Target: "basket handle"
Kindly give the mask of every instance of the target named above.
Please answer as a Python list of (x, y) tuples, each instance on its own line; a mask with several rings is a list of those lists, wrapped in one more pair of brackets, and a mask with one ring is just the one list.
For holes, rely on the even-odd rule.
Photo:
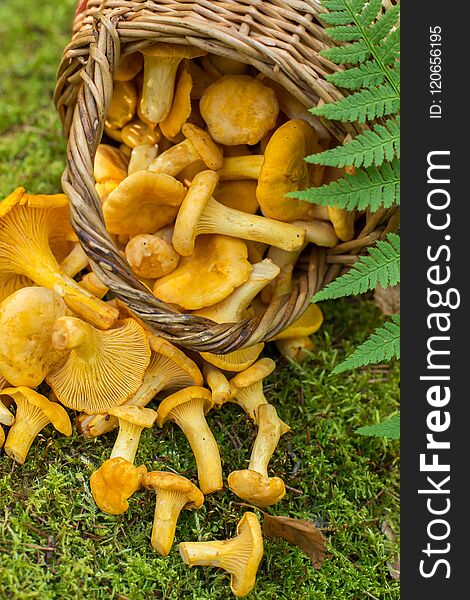
[(62, 177), (62, 187), (69, 200), (72, 225), (84, 250), (89, 257), (93, 269), (104, 283), (138, 317), (153, 331), (168, 340), (195, 351), (202, 352), (225, 353), (263, 341), (268, 340), (297, 319), (307, 307), (313, 294), (318, 290), (324, 277), (325, 251), (316, 248), (312, 253), (307, 274), (300, 277), (297, 288), (290, 293), (272, 301), (265, 312), (239, 323), (217, 324), (205, 318), (179, 313), (156, 298), (136, 277), (106, 230), (100, 200), (96, 191), (93, 170), (95, 153), (103, 134), (104, 123), (112, 97), (113, 85), (112, 75), (120, 58), (120, 40), (115, 27), (120, 18), (111, 11), (107, 16), (98, 13), (94, 16), (93, 33), (94, 40), (90, 45), (89, 59), (80, 73), (82, 80), (75, 107), (66, 152), (66, 167)]

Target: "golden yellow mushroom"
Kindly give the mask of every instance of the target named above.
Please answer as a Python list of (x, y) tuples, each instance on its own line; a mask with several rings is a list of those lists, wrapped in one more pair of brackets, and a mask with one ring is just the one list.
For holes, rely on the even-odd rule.
[(141, 71), (143, 67), (143, 57), (140, 52), (137, 52), (120, 57), (121, 59), (113, 76), (116, 81), (129, 81), (135, 78)]
[(156, 281), (153, 290), (156, 297), (164, 302), (175, 303), (187, 310), (196, 310), (216, 303), (224, 299), (236, 288), (247, 280), (251, 271), (251, 265), (247, 259), (247, 246), (242, 240), (221, 235), (200, 235), (196, 241), (192, 255), (182, 257), (177, 268), (168, 275)]
[[(216, 304), (198, 310), (194, 314), (210, 319), (218, 323), (224, 323), (239, 322), (246, 318), (246, 312), (253, 298), (271, 281), (279, 274), (279, 268), (267, 259), (254, 265), (247, 281), (235, 289), (227, 298)], [(242, 371), (252, 364), (258, 357), (265, 344), (261, 342), (248, 347), (223, 354), (216, 354), (208, 352), (200, 352), (201, 356), (208, 362), (221, 369), (229, 371)]]
[(305, 161), (305, 157), (321, 150), (315, 130), (305, 121), (296, 119), (287, 122), (276, 130), (267, 145), (258, 181), (257, 196), (262, 212), (265, 216), (283, 221), (307, 220), (315, 215), (316, 211), (309, 202), (285, 197), (288, 192), (295, 191), (321, 184), (321, 177), (317, 170)]
[(15, 420), (9, 431), (4, 448), (6, 454), (22, 465), (34, 440), (41, 430), (50, 423), (61, 433), (67, 436), (72, 435), (72, 427), (68, 414), (60, 404), (51, 401), (44, 396), (29, 388), (22, 386), (14, 388), (6, 388), (1, 391), (0, 395), (7, 395), (12, 397), (16, 405), (16, 411)]
[(121, 132), (122, 140), (128, 147), (132, 149), (143, 144), (155, 145), (160, 141), (161, 137), (160, 133), (152, 128), (148, 125), (138, 120), (134, 120), (122, 128)]
[(52, 338), (53, 347), (59, 352), (69, 351), (66, 361), (48, 374), (46, 380), (56, 395), (59, 401), (69, 408), (90, 413), (106, 412), (110, 407), (120, 405), (139, 388), (150, 360), (150, 350), (145, 331), (134, 319), (126, 319), (117, 322), (115, 328), (105, 331), (101, 331), (74, 317), (65, 317), (58, 318), (53, 327)]
[(212, 399), (215, 405), (222, 405), (231, 397), (231, 388), (228, 380), (222, 371), (210, 363), (205, 361), (203, 367), (203, 373), (208, 386), (211, 390), (212, 395)]
[(126, 258), (135, 273), (140, 277), (148, 279), (154, 279), (162, 277), (172, 272), (178, 265), (180, 256), (173, 247), (171, 243), (167, 241), (158, 235), (145, 234), (141, 234), (131, 238), (126, 246), (125, 252)]
[(195, 239), (198, 235), (215, 233), (248, 240), (262, 242), (291, 251), (302, 247), (306, 231), (291, 224), (255, 215), (251, 215), (225, 206), (217, 202), (212, 196), (218, 182), (218, 174), (214, 171), (206, 170), (195, 176), (180, 207), (176, 218), (172, 240), (173, 246), (180, 255), (189, 256), (193, 251)]
[(94, 178), (97, 183), (101, 183), (110, 182), (119, 183), (127, 177), (128, 171), (127, 173), (128, 162), (123, 153), (118, 149), (112, 146), (105, 144), (100, 144), (97, 149), (94, 160)]
[[(202, 375), (196, 364), (180, 350), (164, 339), (154, 335), (149, 335), (148, 339), (152, 352), (150, 363), (145, 373), (141, 386), (122, 406), (145, 406), (161, 391), (169, 389), (174, 390), (194, 385), (202, 387), (203, 381)], [(110, 414), (84, 415), (79, 416), (79, 430), (88, 438), (96, 437), (113, 429), (118, 426), (118, 419)]]
[(132, 236), (144, 233), (153, 233), (173, 221), (185, 196), (185, 189), (183, 184), (169, 175), (147, 171), (137, 171), (122, 181), (116, 189), (110, 193), (103, 205), (103, 213), (107, 229), (110, 233), (125, 234)]
[(233, 156), (229, 155), (224, 158), (221, 168), (218, 171), (220, 181), (245, 180), (258, 180), (264, 160), (264, 155), (255, 155), (247, 154), (245, 155), (237, 155)]
[(116, 310), (94, 297), (81, 287), (61, 269), (51, 250), (49, 239), (53, 237), (63, 224), (63, 214), (53, 206), (64, 208), (68, 205), (65, 195), (53, 197), (27, 196), (23, 188), (19, 188), (0, 203), (0, 281), (15, 278), (19, 275), (26, 276), (37, 284), (54, 290), (74, 312), (98, 327), (109, 328), (116, 320), (118, 315)]
[(52, 290), (40, 287), (26, 287), (15, 292), (3, 301), (0, 306), (0, 374), (14, 386), (25, 386), (33, 388), (38, 386), (52, 368), (65, 359), (64, 353), (56, 351), (53, 346), (51, 337), (54, 324), (57, 319), (67, 314), (67, 307), (61, 298)]
[(117, 418), (119, 423), (119, 431), (111, 453), (110, 458), (120, 457), (133, 464), (143, 429), (152, 427), (157, 417), (156, 411), (145, 407), (129, 405), (121, 405), (108, 409), (109, 414)]
[(214, 191), (213, 196), (217, 201), (225, 206), (250, 214), (256, 214), (259, 208), (259, 206), (256, 195), (256, 189), (257, 185), (255, 181), (243, 180), (225, 181), (219, 183)]
[(247, 595), (254, 587), (256, 580), (256, 574), (264, 552), (261, 528), (257, 516), (251, 512), (246, 512), (237, 525), (237, 536), (228, 540), (219, 541), (183, 542), (179, 544), (179, 551), (184, 562), (190, 566), (198, 565), (220, 567), (231, 575), (230, 587), (234, 595), (238, 597)]
[(105, 124), (109, 129), (120, 130), (133, 119), (136, 111), (137, 101), (137, 93), (134, 84), (128, 80), (128, 82), (116, 81), (114, 85), (112, 97)]
[(281, 355), (298, 363), (301, 363), (309, 357), (314, 347), (313, 342), (309, 336), (299, 336), (287, 338), (275, 341), (275, 344)]
[(128, 176), (138, 171), (147, 170), (158, 154), (158, 145), (146, 144), (141, 144), (141, 145), (134, 147), (131, 152), (128, 168)]
[(79, 282), (79, 285), (92, 294), (98, 298), (102, 298), (106, 295), (109, 290), (109, 288), (104, 285), (97, 275), (93, 272), (90, 272), (85, 275), (82, 278)]
[(156, 492), (156, 500), (151, 539), (151, 545), (161, 556), (167, 556), (173, 544), (178, 518), (183, 509), (196, 509), (203, 505), (204, 499), (202, 492), (186, 478), (176, 474), (160, 471), (153, 471), (146, 474), (143, 478), (143, 486)]
[(223, 56), (215, 55), (208, 56), (210, 62), (217, 70), (221, 75), (244, 75), (248, 69), (248, 65), (237, 60)]
[(192, 78), (187, 66), (185, 65), (180, 74), (176, 87), (171, 109), (167, 117), (159, 123), (160, 130), (167, 139), (172, 140), (180, 133), (183, 126), (189, 118), (192, 112), (191, 97), (191, 92), (193, 85)]
[(137, 491), (141, 488), (143, 476), (148, 472), (144, 465), (137, 467), (121, 457), (106, 460), (97, 470), (93, 472), (90, 478), (90, 486), (94, 500), (99, 508), (104, 512), (111, 515), (117, 515), (122, 514), (128, 510), (129, 506), (128, 499)]
[(210, 494), (223, 488), (222, 470), (219, 449), (216, 441), (205, 419), (205, 415), (213, 406), (210, 390), (197, 386), (191, 386), (167, 396), (158, 407), (157, 425), (161, 427), (168, 421), (176, 423), (182, 430), (190, 445), (196, 461), (198, 474), (199, 486), (203, 494)]
[(176, 176), (186, 167), (197, 161), (202, 160), (209, 169), (218, 169), (222, 166), (223, 160), (222, 152), (210, 137), (208, 133), (196, 125), (189, 123), (185, 123), (182, 127), (181, 131), (185, 137), (185, 140), (169, 148), (160, 154), (149, 166), (149, 170), (156, 173), (165, 173), (169, 175)]
[(200, 101), (201, 114), (208, 127), (211, 137), (217, 142), (224, 145), (255, 144), (259, 142), (267, 132), (274, 128), (279, 111), (279, 106), (273, 91), (258, 80), (246, 75), (226, 75), (207, 88)]
[(177, 69), (181, 61), (185, 58), (194, 58), (207, 53), (193, 46), (180, 45), (165, 43), (159, 43), (141, 50), (144, 57), (144, 74), (142, 88), (142, 96), (139, 109), (148, 121), (157, 124), (166, 119), (171, 109), (173, 99)]
[[(332, 223), (337, 236), (341, 240), (346, 242), (352, 240), (355, 235), (354, 225), (355, 223), (355, 211), (348, 211), (342, 208), (331, 206), (327, 207), (329, 217)], [(351, 171), (351, 167), (346, 167), (345, 169), (341, 169), (330, 167), (326, 167), (322, 184), (328, 184), (341, 178), (347, 173)], [(352, 168), (353, 172), (356, 169)]]
[(285, 485), (281, 478), (268, 476), (268, 464), (278, 444), (280, 437), (290, 429), (279, 419), (274, 405), (261, 403), (257, 409), (257, 418), (258, 432), (252, 450), (248, 469), (234, 471), (229, 474), (227, 481), (229, 488), (239, 497), (259, 507), (266, 507), (277, 503), (285, 496)]

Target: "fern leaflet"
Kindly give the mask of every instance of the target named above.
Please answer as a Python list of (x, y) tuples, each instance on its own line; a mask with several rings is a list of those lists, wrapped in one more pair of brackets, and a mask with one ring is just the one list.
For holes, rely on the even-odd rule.
[(331, 374), (336, 374), (371, 364), (377, 364), (391, 359), (400, 357), (400, 314), (391, 315), (391, 320), (375, 330), (366, 341), (357, 348), (345, 360), (335, 367)]
[(350, 165), (357, 167), (363, 166), (367, 168), (372, 165), (380, 166), (386, 160), (391, 161), (395, 155), (398, 159), (400, 155), (400, 128), (399, 130), (400, 121), (398, 115), (396, 120), (390, 119), (383, 125), (376, 125), (372, 131), (366, 130), (351, 141), (343, 146), (339, 146), (311, 156), (307, 158), (307, 162), (329, 166), (340, 167), (344, 167)]
[(329, 82), (339, 87), (347, 89), (370, 88), (379, 85), (385, 81), (385, 75), (380, 65), (379, 65), (374, 61), (368, 61), (356, 67), (343, 71), (331, 74), (326, 77)]
[(400, 106), (400, 97), (392, 85), (386, 83), (376, 87), (363, 90), (334, 102), (310, 109), (313, 114), (335, 120), (365, 123), (366, 121), (397, 113)]
[(335, 206), (349, 210), (370, 208), (374, 212), (382, 206), (386, 208), (399, 203), (399, 195), (400, 171), (398, 159), (394, 159), (391, 163), (386, 162), (379, 167), (370, 167), (364, 170), (360, 169), (353, 175), (346, 175), (342, 178), (329, 184), (314, 188), (291, 192), (287, 196), (307, 201), (324, 206)]
[(400, 439), (400, 415), (399, 413), (377, 424), (365, 426), (356, 429), (356, 433), (358, 433), (366, 436), (385, 437), (389, 439)]
[(398, 235), (390, 233), (387, 237), (387, 241), (378, 241), (375, 247), (369, 248), (369, 255), (362, 256), (348, 272), (334, 280), (312, 297), (312, 302), (317, 302), (325, 300), (360, 294), (374, 288), (379, 284), (383, 287), (396, 285), (399, 281), (400, 275), (400, 239)]

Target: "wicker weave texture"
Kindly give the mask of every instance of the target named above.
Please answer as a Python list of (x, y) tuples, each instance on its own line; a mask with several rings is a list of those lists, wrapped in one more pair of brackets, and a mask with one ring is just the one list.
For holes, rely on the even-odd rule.
[[(78, 5), (72, 40), (65, 49), (58, 73), (55, 101), (68, 138), (67, 165), (62, 178), (63, 189), (70, 199), (72, 224), (96, 272), (108, 287), (139, 317), (153, 330), (167, 339), (193, 350), (220, 353), (225, 353), (269, 339), (298, 319), (307, 307), (313, 294), (338, 273), (342, 265), (334, 263), (327, 269), (324, 250), (314, 248), (307, 268), (292, 293), (273, 301), (265, 312), (241, 323), (219, 325), (202, 318), (180, 313), (158, 300), (137, 279), (105, 229), (102, 212), (93, 177), (93, 162), (97, 146), (100, 142), (113, 88), (112, 75), (121, 56), (138, 50), (158, 41), (197, 46), (207, 51), (248, 63), (281, 84), (307, 106), (341, 97), (339, 91), (325, 81), (324, 76), (338, 68), (317, 54), (328, 44), (319, 18), (323, 11), (317, 0), (243, 0), (190, 2), (170, 0), (151, 1), (135, 0), (90, 0), (86, 3), (82, 0)], [(376, 237), (373, 230), (362, 232), (362, 237), (345, 248), (345, 252), (357, 251)], [(347, 131), (327, 122), (328, 129), (340, 140)]]

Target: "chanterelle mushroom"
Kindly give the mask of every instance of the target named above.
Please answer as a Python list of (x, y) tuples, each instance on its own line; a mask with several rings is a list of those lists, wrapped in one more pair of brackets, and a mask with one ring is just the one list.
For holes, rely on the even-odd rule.
[(106, 122), (106, 126), (112, 129), (122, 129), (125, 125), (131, 121), (135, 114), (137, 103), (137, 93), (133, 82), (126, 82), (116, 81), (114, 85), (112, 97), (107, 116)]
[[(141, 386), (122, 406), (146, 406), (160, 391), (168, 389), (174, 390), (194, 385), (202, 386), (203, 382), (202, 374), (196, 364), (180, 350), (164, 339), (154, 335), (149, 335), (148, 339), (152, 352), (150, 363), (145, 373)], [(107, 432), (118, 426), (117, 418), (109, 414), (100, 414), (96, 415), (85, 415), (79, 419), (79, 429), (84, 433), (85, 437), (92, 438)]]
[(305, 231), (299, 227), (264, 217), (248, 214), (225, 206), (216, 201), (212, 196), (218, 182), (218, 176), (215, 171), (207, 170), (197, 174), (192, 181), (187, 193), (180, 207), (176, 218), (172, 242), (178, 253), (184, 256), (189, 256), (193, 252), (195, 238), (199, 235), (215, 233), (248, 240), (262, 242), (291, 251), (301, 247), (304, 243)]
[(252, 145), (258, 143), (266, 133), (275, 127), (279, 111), (279, 107), (274, 91), (258, 80), (246, 75), (231, 75), (223, 77), (207, 88), (200, 101), (201, 114), (207, 125), (212, 138), (217, 142), (226, 145), (248, 144)]
[(87, 292), (61, 270), (51, 250), (49, 238), (54, 236), (57, 227), (61, 227), (63, 220), (62, 211), (56, 209), (67, 207), (67, 199), (63, 194), (54, 197), (32, 196), (25, 194), (24, 188), (17, 188), (14, 192), (0, 203), (0, 282), (22, 275), (34, 281), (38, 285), (53, 289), (75, 313), (100, 328), (109, 328), (116, 320), (118, 316), (116, 309), (107, 305)]
[(160, 228), (170, 224), (174, 219), (186, 193), (183, 184), (169, 175), (142, 170), (134, 173), (121, 182), (117, 188), (110, 193), (103, 205), (103, 213), (106, 226), (109, 232), (117, 234), (127, 234), (132, 236), (144, 233), (153, 233)]
[(172, 244), (157, 234), (140, 234), (131, 238), (126, 246), (125, 252), (126, 258), (134, 271), (139, 277), (151, 279), (159, 278), (167, 275), (173, 271), (178, 265), (180, 256), (173, 247)]
[(62, 434), (70, 436), (72, 432), (72, 427), (68, 414), (60, 404), (52, 402), (42, 395), (24, 386), (14, 388), (6, 388), (0, 391), (0, 395), (7, 395), (13, 398), (16, 404), (16, 411), (15, 420), (9, 431), (5, 444), (5, 452), (19, 464), (23, 464), (34, 440), (40, 431), (50, 423)]
[(205, 414), (212, 408), (213, 404), (210, 391), (198, 386), (193, 386), (181, 390), (165, 398), (158, 407), (157, 426), (162, 427), (165, 422), (170, 421), (175, 422), (182, 430), (188, 440), (195, 457), (198, 473), (199, 487), (205, 495), (222, 489), (223, 485), (221, 462), (217, 443), (205, 419)]
[(151, 538), (151, 543), (154, 549), (162, 556), (168, 556), (173, 543), (178, 517), (183, 508), (188, 509), (197, 509), (204, 503), (204, 497), (201, 491), (186, 478), (172, 473), (160, 471), (154, 471), (146, 474), (143, 479), (143, 487), (156, 491), (156, 501)]
[(287, 122), (275, 131), (266, 148), (265, 154), (258, 181), (257, 196), (262, 212), (265, 216), (283, 221), (307, 220), (316, 215), (316, 209), (308, 202), (285, 197), (288, 192), (300, 190), (315, 185), (319, 185), (321, 180), (316, 181), (314, 171), (311, 166), (304, 160), (306, 156), (321, 151), (315, 131), (309, 124), (302, 120), (296, 119)]
[(185, 542), (179, 543), (179, 551), (184, 562), (190, 566), (213, 566), (222, 568), (231, 575), (231, 589), (235, 596), (239, 597), (247, 595), (254, 587), (256, 579), (256, 574), (264, 552), (261, 528), (257, 516), (251, 512), (246, 512), (237, 525), (237, 536), (231, 539), (221, 541)]
[(141, 50), (144, 57), (144, 73), (142, 97), (140, 107), (143, 114), (150, 122), (159, 123), (166, 119), (171, 109), (174, 92), (176, 73), (179, 65), (183, 58), (194, 58), (206, 54), (206, 52), (192, 46), (179, 45), (166, 43), (159, 43)]
[(114, 406), (120, 405), (139, 388), (150, 360), (150, 350), (145, 331), (134, 319), (118, 321), (115, 328), (105, 331), (101, 331), (74, 317), (65, 317), (58, 318), (53, 327), (52, 344), (57, 351), (69, 351), (66, 361), (48, 374), (46, 380), (61, 403), (70, 408), (91, 413), (103, 412)]
[(171, 140), (179, 134), (183, 126), (190, 117), (192, 108), (191, 103), (191, 92), (193, 84), (191, 75), (186, 65), (183, 65), (176, 87), (171, 109), (165, 120), (160, 122), (159, 126), (162, 133), (166, 138)]
[(112, 515), (117, 515), (122, 514), (128, 510), (129, 506), (128, 500), (135, 492), (141, 488), (142, 478), (148, 471), (144, 465), (137, 467), (121, 457), (117, 457), (108, 460), (103, 463), (100, 468), (93, 472), (90, 478), (90, 485), (93, 497), (97, 505), (102, 511)]
[(183, 256), (180, 260), (177, 268), (168, 275), (156, 281), (153, 290), (156, 297), (164, 302), (175, 303), (187, 310), (196, 310), (216, 303), (224, 299), (236, 288), (247, 280), (251, 271), (251, 265), (247, 259), (247, 246), (242, 240), (221, 235), (200, 235), (196, 241), (193, 253), (189, 256)]
[(211, 138), (208, 133), (196, 125), (189, 123), (185, 123), (181, 130), (186, 139), (161, 153), (148, 167), (150, 171), (157, 173), (163, 173), (174, 176), (178, 174), (186, 167), (197, 161), (202, 160), (209, 169), (218, 169), (222, 166), (223, 160), (223, 155), (221, 151)]
[(278, 417), (275, 407), (270, 404), (260, 404), (257, 410), (258, 433), (253, 446), (248, 469), (236, 471), (229, 474), (227, 481), (229, 488), (239, 497), (257, 506), (266, 507), (278, 502), (285, 496), (285, 484), (279, 477), (268, 477), (268, 464), (281, 436), (289, 429)]
[[(237, 288), (225, 299), (218, 303), (195, 312), (196, 315), (205, 317), (219, 323), (239, 322), (246, 317), (245, 313), (254, 297), (279, 274), (279, 268), (268, 259), (266, 259), (254, 265), (247, 281)], [(201, 356), (208, 362), (223, 370), (234, 371), (242, 371), (252, 364), (257, 359), (265, 344), (261, 342), (249, 347), (223, 354), (215, 354), (207, 352), (201, 352)]]
[(143, 407), (128, 405), (122, 405), (113, 407), (109, 409), (109, 414), (117, 418), (119, 422), (119, 431), (111, 453), (110, 458), (120, 457), (125, 459), (132, 464), (136, 454), (143, 429), (152, 427), (157, 417), (156, 411)]
[(67, 315), (67, 307), (61, 298), (52, 290), (40, 287), (26, 287), (15, 292), (5, 299), (0, 305), (0, 374), (6, 378), (13, 386), (37, 387), (44, 379), (48, 372), (64, 358), (64, 353), (56, 351), (53, 346), (51, 337), (53, 325), (58, 318)]

